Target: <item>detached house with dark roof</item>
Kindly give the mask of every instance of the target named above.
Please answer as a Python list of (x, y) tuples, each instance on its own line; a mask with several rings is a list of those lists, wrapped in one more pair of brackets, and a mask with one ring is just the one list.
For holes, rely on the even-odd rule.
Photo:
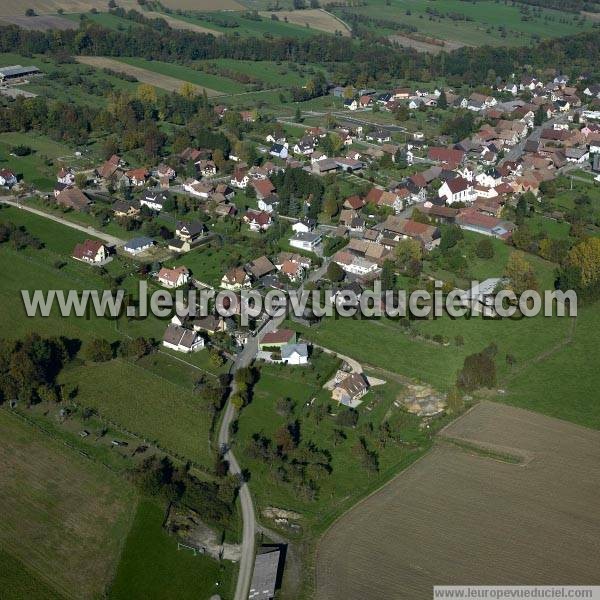
[(89, 207), (92, 203), (88, 197), (77, 187), (67, 187), (60, 192), (56, 197), (56, 203), (64, 207), (83, 212), (88, 210)]
[(457, 177), (453, 179), (445, 181), (439, 189), (438, 194), (439, 198), (444, 200), (449, 205), (459, 202), (469, 203), (473, 198), (473, 187), (471, 183), (462, 177)]
[(204, 339), (196, 332), (172, 323), (167, 326), (162, 342), (163, 346), (172, 350), (185, 353), (189, 353), (198, 351), (204, 348)]

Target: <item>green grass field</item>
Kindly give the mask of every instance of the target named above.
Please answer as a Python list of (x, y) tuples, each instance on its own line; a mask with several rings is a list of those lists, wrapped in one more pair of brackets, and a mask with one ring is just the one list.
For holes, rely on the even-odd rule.
[(509, 393), (501, 400), (515, 405), (600, 430), (600, 404), (597, 399), (599, 382), (598, 367), (600, 359), (600, 350), (594, 333), (600, 329), (600, 305), (596, 303), (580, 309), (572, 340), (538, 361), (525, 361), (513, 376), (508, 376), (506, 386)]
[[(541, 17), (533, 16), (527, 20), (522, 20), (519, 4), (514, 5), (487, 0), (466, 3), (458, 0), (390, 0), (368, 0), (367, 5), (345, 9), (333, 9), (334, 14), (342, 15), (345, 10), (363, 15), (404, 24), (415, 27), (420, 34), (444, 40), (449, 40), (468, 45), (528, 45), (532, 37), (549, 38), (569, 35), (591, 29), (593, 24), (592, 20), (585, 20), (584, 25), (574, 24), (574, 15), (554, 10), (542, 9)], [(402, 34), (402, 32), (378, 27), (377, 33), (395, 33)], [(504, 26), (507, 35), (502, 35), (499, 26)], [(455, 18), (450, 18), (451, 13)]]
[(250, 260), (256, 258), (248, 247), (238, 244), (233, 248), (225, 248), (203, 247), (193, 250), (172, 261), (172, 265), (184, 265), (189, 268), (195, 278), (203, 282), (218, 288), (222, 278), (226, 271), (231, 267), (240, 264), (244, 264)]
[[(129, 484), (104, 468), (78, 455), (58, 441), (46, 436), (3, 408), (0, 412), (0, 457), (3, 467), (0, 476), (0, 499), (2, 506), (2, 518), (0, 522), (0, 548), (22, 564), (12, 583), (13, 589), (30, 587), (42, 593), (46, 588), (36, 578), (40, 579), (66, 597), (93, 598), (102, 596), (113, 575), (124, 539), (132, 521), (136, 500), (135, 492)], [(23, 569), (33, 572), (34, 578), (22, 581)], [(10, 563), (0, 569), (3, 574)]]
[(305, 85), (308, 79), (313, 75), (316, 70), (325, 71), (317, 66), (303, 66), (293, 67), (288, 63), (269, 61), (257, 61), (220, 58), (200, 62), (248, 75), (262, 81), (269, 86), (274, 88), (285, 87), (300, 86)]
[(197, 85), (202, 86), (227, 94), (241, 93), (247, 90), (246, 86), (233, 80), (227, 78), (209, 74), (181, 65), (157, 61), (149, 61), (141, 58), (125, 57), (117, 57), (116, 60), (128, 64), (182, 80)]
[[(193, 384), (204, 374), (212, 375), (227, 369), (226, 365), (216, 370), (209, 364), (207, 351), (203, 351), (193, 356), (170, 358), (169, 354), (157, 354), (135, 364), (118, 360), (94, 366), (74, 367), (63, 374), (66, 381), (79, 385), (80, 394), (77, 401), (82, 405), (97, 408), (104, 417), (141, 436), (156, 441), (159, 445), (203, 465), (211, 465), (212, 458), (208, 444), (211, 417), (202, 407), (202, 397), (192, 395)], [(6, 273), (0, 293), (0, 300), (4, 307), (1, 322), (7, 326), (6, 335), (17, 338), (34, 331), (42, 335), (61, 335), (85, 341), (93, 337), (102, 337), (111, 341), (123, 340), (123, 335), (112, 320), (92, 316), (61, 318), (56, 308), (48, 318), (26, 316), (20, 293), (22, 289), (35, 290), (103, 289), (106, 285), (96, 270), (67, 258), (72, 245), (86, 235), (13, 208), (0, 210), (0, 219), (26, 225), (28, 230), (46, 243), (46, 249), (17, 251), (7, 246), (0, 247), (0, 266)], [(123, 325), (123, 333), (161, 338), (166, 325), (158, 319), (151, 318), (137, 322), (139, 327)], [(58, 259), (67, 262), (60, 270), (52, 265)], [(61, 227), (64, 232), (64, 240), (59, 237)]]
[(61, 381), (78, 387), (77, 402), (80, 406), (95, 408), (101, 416), (122, 426), (126, 429), (155, 444), (171, 454), (177, 455), (183, 459), (190, 459), (208, 468), (213, 458), (208, 445), (211, 416), (202, 407), (202, 397), (193, 397), (189, 386), (175, 384), (169, 379), (135, 364), (118, 359), (106, 363), (92, 364), (66, 369), (61, 375)]
[[(319, 31), (286, 22), (282, 20), (277, 21), (264, 17), (260, 20), (244, 18), (243, 13), (232, 11), (211, 12), (209, 17), (204, 17), (200, 12), (193, 15), (171, 14), (172, 17), (226, 34), (245, 36), (263, 37), (263, 36), (308, 38), (314, 35), (324, 33)], [(237, 26), (222, 26), (211, 19), (215, 18), (222, 22), (226, 22), (233, 25), (237, 23)]]
[(79, 23), (82, 21), (82, 15), (86, 21), (87, 20), (106, 28), (114, 30), (126, 31), (130, 28), (139, 27), (143, 25), (138, 24), (131, 20), (114, 15), (107, 12), (100, 12), (94, 13), (88, 12), (86, 13), (71, 13), (62, 15), (66, 18), (74, 22)]
[(2, 589), (2, 598), (5, 600), (61, 600), (62, 597), (22, 564), (22, 563), (6, 552), (0, 550), (0, 589)]
[(233, 564), (226, 561), (219, 563), (207, 557), (199, 555), (195, 556), (188, 550), (178, 550), (176, 540), (168, 536), (161, 527), (164, 516), (164, 509), (152, 501), (144, 500), (139, 504), (133, 525), (127, 539), (109, 596), (110, 600), (166, 600), (207, 599), (218, 592), (225, 600), (231, 597), (234, 568)]

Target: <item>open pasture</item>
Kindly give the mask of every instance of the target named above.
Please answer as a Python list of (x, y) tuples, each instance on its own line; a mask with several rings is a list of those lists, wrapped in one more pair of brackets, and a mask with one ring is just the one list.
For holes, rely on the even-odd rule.
[[(2, 505), (2, 518), (0, 522), (0, 546), (49, 586), (68, 598), (96, 598), (102, 596), (113, 575), (120, 551), (122, 540), (129, 528), (135, 506), (135, 497), (131, 488), (111, 473), (78, 456), (71, 451), (20, 421), (3, 409), (0, 413), (0, 459), (3, 466), (0, 475), (0, 501)], [(43, 589), (41, 582), (36, 588)]]

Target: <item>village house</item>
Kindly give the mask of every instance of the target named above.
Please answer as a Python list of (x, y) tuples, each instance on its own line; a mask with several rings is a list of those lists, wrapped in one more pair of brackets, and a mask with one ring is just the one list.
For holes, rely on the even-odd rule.
[(76, 244), (72, 254), (73, 258), (80, 261), (96, 265), (101, 265), (105, 263), (109, 256), (109, 249), (105, 244), (97, 240), (91, 240), (87, 239), (82, 243)]
[(257, 180), (252, 180), (251, 184), (254, 189), (258, 200), (262, 200), (274, 194), (276, 189), (272, 183), (269, 179), (261, 179)]
[(276, 269), (275, 265), (270, 261), (268, 257), (263, 255), (245, 265), (245, 271), (252, 276), (254, 280), (258, 280), (267, 275), (277, 270)]
[[(396, 216), (388, 216), (386, 220), (381, 226), (384, 239), (388, 239), (394, 241), (399, 241), (403, 239), (410, 238), (419, 241), (426, 250), (430, 250), (439, 245), (441, 236), (441, 232), (437, 227), (408, 219), (404, 219)], [(385, 240), (381, 243), (385, 246)]]
[(124, 251), (130, 253), (128, 254), (137, 255), (148, 250), (154, 246), (155, 242), (151, 239), (147, 237), (138, 237), (128, 241), (123, 247)]
[(176, 171), (171, 167), (164, 163), (160, 163), (156, 169), (155, 175), (157, 179), (161, 180), (166, 179), (170, 181), (176, 178)]
[(296, 334), (294, 331), (287, 329), (277, 329), (273, 331), (265, 333), (259, 342), (259, 350), (266, 350), (272, 348), (281, 348), (289, 344), (296, 344)]
[(66, 185), (71, 186), (75, 184), (75, 176), (72, 170), (69, 168), (62, 167), (59, 171), (57, 175), (57, 181)]
[(207, 229), (205, 225), (200, 221), (195, 221), (189, 222), (179, 221), (177, 224), (175, 234), (180, 240), (192, 244), (206, 235)]
[(295, 344), (287, 344), (281, 347), (281, 360), (284, 364), (291, 365), (304, 365), (308, 363), (309, 353), (307, 343), (297, 343)]
[(339, 169), (339, 166), (335, 159), (329, 158), (324, 158), (324, 159), (316, 161), (312, 163), (312, 171), (318, 175), (322, 175), (335, 172)]
[(232, 267), (224, 274), (221, 280), (220, 287), (232, 291), (239, 291), (242, 289), (246, 289), (251, 287), (251, 281), (250, 277), (242, 267)]
[(235, 187), (239, 189), (245, 189), (250, 181), (250, 178), (248, 174), (248, 170), (244, 168), (245, 169), (236, 169), (230, 181), (231, 186)]
[(0, 169), (0, 185), (7, 188), (11, 188), (13, 186), (17, 183), (17, 178), (15, 174), (12, 170), (6, 169)]
[(504, 239), (508, 238), (514, 228), (514, 224), (499, 219), (479, 211), (473, 207), (466, 209), (461, 209), (455, 220), (456, 224), (463, 229), (476, 232), (488, 236)]
[(136, 187), (140, 187), (146, 184), (149, 174), (148, 170), (144, 168), (137, 168), (125, 172), (125, 176), (129, 181), (132, 186)]
[(243, 217), (243, 221), (248, 224), (251, 231), (265, 231), (270, 227), (272, 223), (272, 219), (269, 213), (264, 211), (248, 210)]
[(179, 287), (186, 284), (190, 278), (189, 270), (183, 266), (173, 268), (168, 268), (164, 267), (160, 269), (157, 276), (158, 282), (165, 287), (172, 288)]
[(290, 246), (303, 250), (312, 252), (316, 252), (321, 244), (322, 238), (321, 234), (313, 232), (297, 232), (289, 240)]
[(213, 183), (205, 181), (200, 181), (196, 179), (190, 178), (185, 181), (183, 185), (183, 189), (188, 193), (193, 196), (205, 199), (208, 199), (215, 189)]
[(289, 146), (287, 142), (282, 143), (273, 143), (269, 151), (269, 155), (285, 160), (288, 156), (288, 150)]
[(168, 348), (175, 351), (186, 353), (196, 352), (204, 348), (204, 339), (196, 332), (173, 323), (169, 323), (165, 332), (162, 343), (164, 347)]
[(344, 374), (339, 382), (337, 382), (332, 391), (332, 399), (344, 405), (354, 408), (359, 405), (363, 397), (368, 392), (369, 386), (367, 381), (363, 374), (356, 373)]
[(140, 212), (140, 203), (134, 200), (130, 201), (118, 200), (113, 203), (112, 207), (111, 207), (115, 217), (125, 217), (134, 218), (138, 216)]
[(314, 151), (315, 147), (315, 142), (313, 136), (304, 136), (295, 144), (293, 150), (294, 154), (303, 156), (307, 156), (311, 155)]
[(225, 319), (219, 316), (211, 315), (206, 315), (208, 316), (195, 318), (191, 323), (194, 330), (199, 332), (204, 330), (208, 335), (213, 335), (218, 332), (222, 332), (227, 330), (227, 325)]
[(348, 99), (344, 100), (344, 108), (353, 111), (357, 110), (359, 106), (358, 101), (355, 99)]
[(148, 207), (151, 211), (159, 212), (162, 210), (165, 203), (168, 199), (168, 195), (163, 192), (147, 192), (140, 200), (140, 206), (144, 206)]
[(291, 281), (295, 282), (302, 279), (304, 276), (304, 269), (303, 265), (299, 262), (291, 260), (284, 260), (282, 264), (277, 266), (277, 269)]
[(379, 270), (378, 264), (374, 261), (359, 256), (343, 250), (336, 253), (331, 259), (347, 273), (361, 277), (374, 276)]
[(217, 171), (217, 167), (213, 160), (201, 160), (196, 163), (196, 167), (203, 177), (211, 177), (216, 175)]
[(111, 157), (104, 162), (102, 166), (97, 169), (96, 170), (97, 175), (103, 179), (110, 179), (116, 173), (118, 169), (124, 165), (124, 163), (120, 157), (116, 155), (112, 155)]
[(313, 231), (315, 227), (316, 221), (307, 217), (304, 217), (296, 222), (292, 225), (292, 229), (294, 233), (304, 233)]
[(438, 197), (446, 202), (446, 204), (451, 205), (458, 202), (467, 203), (472, 200), (473, 191), (473, 187), (467, 180), (462, 177), (458, 177), (444, 182), (438, 191)]
[(79, 211), (86, 212), (91, 204), (90, 200), (78, 187), (67, 187), (60, 192), (56, 197), (56, 203), (64, 207)]

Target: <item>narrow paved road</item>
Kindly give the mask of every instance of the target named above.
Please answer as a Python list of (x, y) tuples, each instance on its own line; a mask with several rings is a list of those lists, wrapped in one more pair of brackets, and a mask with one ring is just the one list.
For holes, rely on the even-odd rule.
[[(247, 482), (242, 482), (239, 492), (243, 523), (243, 538), (241, 548), (241, 556), (234, 600), (247, 600), (250, 588), (253, 571), (255, 551), (255, 519), (253, 503)], [(225, 448), (224, 459), (228, 462), (230, 473), (241, 478), (242, 472), (235, 456), (229, 447), (229, 440), (230, 426), (235, 416), (236, 411), (231, 402), (231, 397), (236, 391), (235, 380), (232, 384), (230, 395), (228, 399), (218, 437), (219, 448)], [(240, 354), (236, 358), (232, 370), (233, 375), (239, 369), (250, 365), (256, 355), (258, 348), (257, 338), (251, 337)]]
[(109, 243), (118, 246), (124, 245), (126, 241), (114, 236), (99, 231), (92, 227), (88, 227), (74, 223), (66, 219), (29, 206), (24, 203), (13, 200), (8, 197), (0, 197), (0, 202), (26, 211), (48, 219), (66, 226), (80, 231), (103, 240)]
[[(240, 564), (234, 600), (247, 600), (253, 572), (255, 549), (256, 524), (253, 503), (247, 482), (242, 482), (240, 489), (240, 499), (243, 522), (243, 535)], [(235, 456), (229, 446), (230, 442), (229, 438), (230, 426), (237, 412), (231, 403), (231, 396), (237, 391), (234, 380), (227, 402), (218, 437), (219, 449), (225, 449), (224, 458), (229, 464), (229, 470), (231, 474), (241, 477), (241, 469)], [(254, 360), (258, 352), (258, 335), (249, 338), (242, 351), (237, 355), (232, 368), (232, 375), (240, 368), (249, 366)], [(268, 319), (259, 331), (261, 336), (278, 328), (286, 317), (285, 313), (279, 316)], [(326, 271), (330, 259), (325, 259), (322, 266), (311, 274), (306, 281), (314, 282), (321, 278)], [(301, 293), (304, 284), (298, 289)]]

